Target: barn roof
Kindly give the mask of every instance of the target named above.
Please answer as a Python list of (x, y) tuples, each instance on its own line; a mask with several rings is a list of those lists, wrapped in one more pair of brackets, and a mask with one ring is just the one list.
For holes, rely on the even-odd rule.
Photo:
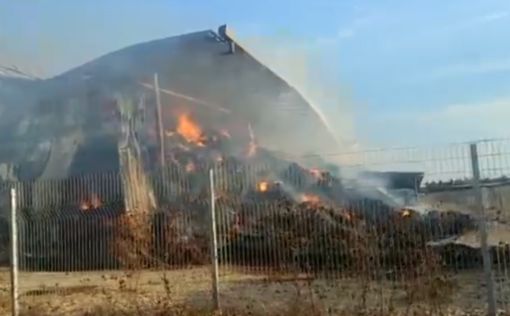
[[(59, 141), (65, 138), (86, 138), (91, 133), (96, 140), (100, 134), (109, 135), (111, 124), (107, 121), (102, 121), (98, 114), (104, 104), (101, 100), (116, 93), (144, 89), (150, 92), (154, 74), (158, 73), (160, 89), (172, 93), (163, 93), (163, 106), (185, 105), (193, 109), (200, 121), (209, 124), (221, 124), (230, 121), (251, 125), (261, 146), (294, 155), (313, 153), (330, 152), (337, 142), (308, 101), (284, 80), (255, 58), (226, 32), (222, 34), (211, 30), (206, 30), (133, 45), (107, 54), (50, 79), (35, 81), (30, 88), (16, 95), (16, 104), (7, 104), (12, 110), (9, 125), (0, 118), (0, 129), (4, 125), (4, 151), (0, 153), (0, 162), (12, 161), (41, 156), (48, 160), (47, 146), (38, 146), (38, 144), (57, 141), (61, 148), (67, 141)], [(71, 156), (68, 149), (62, 148), (64, 156)], [(18, 98), (23, 95), (27, 95), (25, 102)], [(58, 152), (52, 151), (52, 157), (59, 156)], [(230, 52), (231, 44), (236, 48)]]
[[(214, 117), (220, 120), (228, 120), (224, 111), (214, 109), (228, 109), (232, 116), (252, 124), (261, 145), (293, 154), (330, 152), (336, 141), (309, 102), (282, 78), (258, 60), (228, 34), (221, 35), (211, 30), (206, 30), (152, 41), (131, 46), (108, 54), (54, 78), (54, 82), (65, 82), (67, 86), (80, 86), (89, 81), (92, 88), (106, 87), (113, 89), (129, 86), (134, 82), (152, 84), (154, 73), (158, 73), (160, 87), (175, 94), (163, 94), (163, 104), (182, 103), (195, 107), (199, 115), (208, 116), (204, 121), (210, 121)], [(189, 96), (203, 103), (195, 103), (175, 95)], [(229, 53), (230, 43), (234, 43), (235, 48), (233, 53)]]

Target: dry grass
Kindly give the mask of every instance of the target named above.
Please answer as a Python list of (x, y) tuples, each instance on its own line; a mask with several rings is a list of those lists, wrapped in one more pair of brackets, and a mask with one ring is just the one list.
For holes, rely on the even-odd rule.
[[(261, 270), (259, 274), (246, 271), (247, 266), (222, 271), (220, 279), (220, 294), (223, 315), (309, 315), (313, 316), (326, 315), (483, 315), (485, 289), (479, 272), (474, 272), (449, 276), (442, 269), (436, 255), (414, 244), (405, 245), (407, 252), (397, 252), (396, 255), (407, 254), (401, 262), (405, 268), (393, 273), (392, 277), (401, 276), (402, 280), (381, 280), (381, 272), (386, 271), (376, 264), (381, 253), (370, 235), (355, 244), (352, 269), (347, 271), (351, 276), (333, 280), (320, 275), (280, 274)], [(115, 241), (116, 252), (124, 267), (124, 271), (94, 271), (69, 273), (21, 272), (20, 277), (20, 301), (24, 315), (68, 315), (72, 316), (95, 315), (212, 315), (211, 304), (211, 272), (207, 267), (175, 270), (168, 269), (148, 270), (150, 266), (168, 267), (148, 250), (155, 247), (145, 216), (135, 212), (121, 219)], [(4, 271), (0, 276), (4, 281), (3, 296), (0, 300), (0, 312), (7, 314), (9, 309), (8, 282), (8, 272)], [(500, 297), (510, 297), (510, 284), (506, 284)], [(174, 240), (169, 236), (168, 245)]]
[[(268, 279), (260, 275), (230, 272), (222, 275), (220, 287), (223, 315), (411, 315), (482, 315), (484, 286), (480, 283), (480, 276), (472, 273), (459, 276), (454, 282), (440, 279), (423, 280), (412, 283), (360, 282), (356, 279), (348, 279), (329, 281), (287, 277)], [(114, 271), (71, 273), (22, 273), (20, 277), (23, 315), (203, 315), (212, 315), (210, 292), (210, 272), (206, 269), (187, 269), (174, 271), (159, 271), (127, 272)], [(0, 314), (7, 314), (10, 307), (9, 296), (6, 290), (8, 283), (2, 282), (3, 286), (0, 299)], [(0, 277), (5, 281), (9, 278), (5, 271)]]
[[(285, 274), (249, 273), (233, 269), (222, 272), (220, 288), (222, 310), (225, 315), (411, 315), (471, 315), (464, 312), (484, 305), (478, 275), (465, 275), (466, 279), (454, 281), (443, 274), (435, 257), (426, 252), (416, 252), (419, 264), (415, 264), (409, 275), (405, 275), (405, 281), (375, 281), (370, 258), (379, 254), (371, 248), (360, 244), (357, 259), (355, 277), (330, 280), (326, 277)], [(127, 270), (65, 273), (24, 272), (20, 274), (20, 301), (24, 315), (211, 315), (211, 274), (207, 268), (150, 271), (146, 269), (146, 263), (154, 260), (147, 250), (152, 248), (152, 244), (144, 217), (131, 216), (123, 226), (128, 229), (117, 236), (117, 247), (126, 250), (118, 252)], [(1, 276), (8, 281), (8, 273)]]

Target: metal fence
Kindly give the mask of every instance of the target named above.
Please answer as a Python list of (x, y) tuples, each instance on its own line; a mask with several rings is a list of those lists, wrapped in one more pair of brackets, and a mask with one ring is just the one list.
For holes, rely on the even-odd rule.
[[(204, 304), (223, 309), (242, 309), (265, 314), (291, 312), (292, 308), (311, 308), (330, 314), (360, 310), (384, 313), (410, 313), (414, 310), (429, 310), (435, 314), (456, 311), (495, 315), (497, 311), (510, 310), (510, 183), (506, 177), (510, 172), (510, 140), (494, 140), (424, 149), (420, 148), (391, 149), (351, 153), (332, 153), (253, 162), (223, 161), (214, 165), (172, 166), (148, 173), (149, 180), (140, 191), (149, 200), (141, 209), (131, 202), (125, 182), (119, 174), (103, 174), (51, 181), (6, 183), (2, 185), (2, 204), (11, 228), (9, 236), (3, 223), (2, 247), (5, 252), (11, 243), (11, 282), (3, 288), (11, 294), (13, 314), (32, 309), (46, 309), (53, 314), (71, 314), (104, 304), (120, 309), (136, 304), (145, 308), (155, 302), (168, 308), (182, 304)], [(401, 190), (373, 171), (424, 171), (423, 185)], [(319, 157), (331, 161), (327, 165)]]

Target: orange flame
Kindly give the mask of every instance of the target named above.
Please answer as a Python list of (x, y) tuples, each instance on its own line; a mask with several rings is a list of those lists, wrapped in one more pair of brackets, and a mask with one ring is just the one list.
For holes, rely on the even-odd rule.
[(86, 201), (81, 201), (80, 204), (80, 210), (85, 211), (89, 210), (90, 208), (89, 203)]
[(309, 203), (316, 204), (320, 203), (320, 199), (317, 195), (309, 194), (302, 194), (300, 197), (300, 201), (304, 203)]
[(79, 206), (80, 210), (85, 211), (92, 209), (96, 209), (102, 206), (102, 203), (99, 197), (94, 193), (93, 193), (90, 198), (91, 199), (86, 199), (81, 201)]
[(311, 168), (313, 169), (309, 169), (309, 171), (312, 175), (314, 177), (318, 179), (322, 177), (322, 171), (320, 169), (316, 168)]
[(257, 186), (258, 190), (258, 191), (262, 192), (266, 192), (267, 191), (269, 187), (269, 183), (265, 181), (260, 181), (262, 182), (259, 182)]
[(98, 208), (102, 206), (102, 203), (98, 196), (96, 194), (92, 194), (91, 201), (90, 203), (93, 208)]
[(195, 144), (200, 146), (204, 146), (203, 135), (202, 131), (199, 125), (195, 122), (192, 119), (189, 115), (185, 114), (181, 114), (178, 118), (178, 122), (177, 131), (185, 140), (191, 143), (195, 143)]
[(185, 167), (186, 172), (191, 173), (189, 172), (194, 172), (196, 169), (196, 167), (194, 163), (190, 161), (190, 162), (187, 163)]
[(408, 217), (412, 215), (410, 210), (405, 209), (405, 210), (402, 211), (401, 214), (402, 217)]

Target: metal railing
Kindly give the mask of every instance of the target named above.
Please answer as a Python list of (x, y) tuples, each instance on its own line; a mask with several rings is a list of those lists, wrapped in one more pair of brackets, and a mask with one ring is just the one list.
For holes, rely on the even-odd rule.
[[(9, 237), (3, 230), (2, 247), (5, 253), (11, 244), (11, 291), (13, 315), (24, 309), (43, 307), (83, 310), (91, 306), (69, 304), (88, 298), (98, 304), (115, 300), (122, 306), (144, 297), (172, 304), (190, 304), (198, 299), (213, 302), (214, 308), (229, 308), (236, 304), (254, 308), (254, 299), (263, 310), (283, 301), (307, 302), (324, 311), (345, 311), (358, 309), (407, 312), (425, 306), (436, 312), (444, 310), (479, 311), (495, 315), (497, 310), (508, 310), (510, 293), (510, 186), (503, 181), (510, 172), (510, 143), (504, 139), (430, 149), (415, 148), (323, 155), (341, 166), (339, 170), (317, 163), (316, 157), (298, 157), (303, 166), (284, 160), (248, 162), (227, 161), (207, 166), (171, 166), (149, 174), (149, 184), (144, 192), (154, 201), (150, 210), (127, 209), (122, 179), (118, 174), (99, 174), (57, 181), (2, 183), (2, 199), (5, 213), (3, 226), (11, 226)], [(422, 171), (425, 176), (423, 186), (406, 189), (410, 200), (390, 185), (387, 178), (361, 176), (365, 170)]]

